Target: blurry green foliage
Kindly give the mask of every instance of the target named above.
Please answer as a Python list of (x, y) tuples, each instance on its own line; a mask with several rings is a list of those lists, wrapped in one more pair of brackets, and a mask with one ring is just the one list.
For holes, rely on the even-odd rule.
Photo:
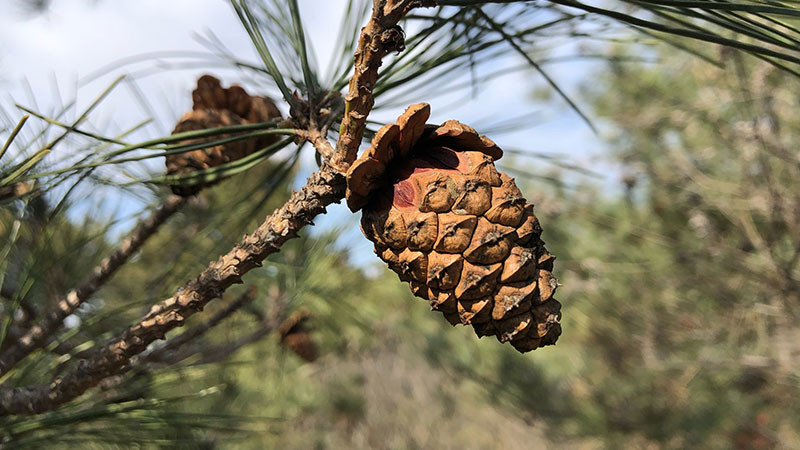
[(565, 299), (563, 351), (574, 353), (572, 368), (561, 374), (567, 378), (576, 410), (567, 421), (574, 433), (601, 438), (610, 448), (652, 446), (659, 448), (793, 448), (799, 444), (800, 404), (789, 399), (800, 398), (798, 321), (800, 233), (800, 163), (793, 148), (800, 132), (793, 118), (800, 112), (796, 80), (775, 69), (732, 52), (722, 52), (723, 69), (683, 54), (663, 51), (664, 63), (652, 68), (614, 64), (592, 92), (598, 114), (608, 121), (615, 157), (621, 164), (624, 194), (617, 198), (582, 191), (577, 197), (559, 199), (559, 220), (548, 217), (546, 230), (558, 230), (552, 251), (560, 256), (561, 297)]

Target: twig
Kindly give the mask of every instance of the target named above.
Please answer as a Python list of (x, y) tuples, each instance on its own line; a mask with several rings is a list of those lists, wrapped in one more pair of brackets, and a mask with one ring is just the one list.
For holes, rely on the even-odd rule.
[(45, 315), (43, 324), (34, 326), (29, 330), (0, 356), (0, 376), (4, 375), (20, 361), (28, 355), (46, 344), (48, 339), (55, 331), (59, 329), (64, 319), (73, 313), (90, 297), (109, 280), (112, 275), (156, 232), (159, 227), (181, 207), (186, 201), (183, 197), (171, 195), (152, 215), (138, 225), (131, 234), (108, 256), (95, 267), (90, 277), (77, 288), (71, 291), (64, 297), (60, 298), (54, 308)]
[(354, 58), (355, 67), (353, 75), (350, 79), (348, 91), (345, 97), (345, 109), (340, 128), (340, 136), (331, 163), (336, 167), (347, 167), (355, 160), (360, 143), (362, 139), (367, 117), (372, 109), (374, 102), (372, 92), (378, 77), (378, 72), (384, 56), (394, 51), (402, 51), (404, 47), (404, 32), (398, 25), (399, 20), (413, 8), (424, 6), (433, 6), (433, 2), (425, 0), (374, 0), (372, 14), (366, 26), (362, 28)]
[(259, 327), (248, 334), (231, 342), (229, 342), (205, 349), (199, 360), (190, 365), (201, 365), (210, 364), (225, 360), (229, 358), (241, 348), (258, 341), (267, 336), (275, 329), (268, 324), (261, 324)]
[(221, 361), (229, 357), (243, 347), (255, 342), (275, 331), (282, 344), (286, 345), (285, 340), (287, 333), (303, 321), (310, 317), (308, 310), (302, 308), (295, 311), (281, 322), (278, 320), (272, 320), (264, 319), (260, 321), (260, 326), (248, 334), (230, 342), (211, 347), (205, 347), (199, 360), (191, 365), (200, 365), (213, 363)]
[(233, 284), (240, 283), (243, 275), (260, 264), (269, 255), (278, 251), (284, 242), (296, 236), (298, 231), (304, 226), (311, 223), (314, 217), (325, 211), (326, 206), (343, 198), (345, 189), (344, 177), (325, 164), (299, 192), (295, 192), (283, 207), (277, 210), (251, 235), (247, 235), (227, 253), (211, 264), (194, 280), (189, 282), (173, 296), (154, 306), (144, 318), (102, 348), (90, 358), (80, 363), (74, 371), (47, 384), (16, 388), (0, 387), (0, 416), (12, 414), (36, 414), (54, 409), (60, 405), (75, 398), (107, 377), (126, 372), (130, 367), (130, 359), (143, 351), (155, 340), (162, 339), (167, 332), (183, 324), (187, 318), (199, 311), (209, 302), (220, 295)]
[[(194, 355), (200, 354), (203, 359), (207, 353), (216, 351), (222, 347), (218, 346), (213, 347), (199, 338), (237, 311), (252, 302), (256, 297), (257, 289), (251, 285), (244, 293), (215, 313), (213, 317), (175, 337), (169, 339), (166, 343), (131, 360), (132, 367), (130, 376), (118, 375), (105, 378), (97, 385), (100, 389), (106, 391), (118, 388), (126, 382), (130, 382), (138, 378), (150, 376), (157, 366), (171, 366), (177, 364)], [(110, 395), (115, 403), (121, 398), (128, 398), (132, 394), (123, 387), (119, 396)], [(263, 325), (268, 328), (268, 323)]]
[(308, 224), (330, 204), (342, 200), (345, 192), (345, 180), (343, 174), (332, 167), (346, 167), (354, 160), (363, 135), (365, 121), (373, 105), (372, 90), (376, 81), (382, 57), (392, 51), (401, 51), (403, 47), (403, 32), (396, 24), (412, 8), (420, 6), (432, 6), (433, 2), (426, 0), (374, 0), (372, 15), (368, 23), (361, 31), (358, 48), (354, 54), (355, 70), (350, 82), (339, 139), (330, 164), (326, 163), (310, 178), (305, 186), (270, 216), (251, 235), (247, 235), (227, 253), (211, 264), (194, 280), (188, 283), (173, 296), (154, 306), (144, 318), (105, 346), (71, 373), (47, 384), (16, 388), (0, 387), (0, 416), (15, 414), (35, 414), (55, 409), (60, 405), (76, 398), (105, 378), (129, 371), (131, 358), (141, 353), (155, 340), (162, 339), (167, 332), (183, 324), (185, 320), (221, 294), (234, 283), (241, 283), (241, 277), (271, 254), (277, 252), (286, 241), (297, 236), (299, 229)]
[(178, 349), (185, 344), (201, 336), (237, 311), (244, 306), (253, 301), (256, 297), (257, 290), (254, 286), (250, 286), (244, 293), (220, 310), (213, 316), (201, 324), (169, 340), (161, 346), (143, 355), (140, 361), (147, 362), (162, 361), (169, 358), (168, 355)]
[[(308, 140), (326, 161), (330, 161), (334, 153), (334, 148), (326, 138), (324, 132), (318, 129), (313, 128), (308, 130), (301, 130), (300, 134), (304, 139)], [(341, 171), (339, 168), (336, 169)]]

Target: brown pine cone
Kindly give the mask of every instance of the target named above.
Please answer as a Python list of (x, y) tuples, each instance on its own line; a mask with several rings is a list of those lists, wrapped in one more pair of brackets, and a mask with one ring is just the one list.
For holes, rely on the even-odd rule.
[[(204, 75), (197, 81), (197, 87), (193, 92), (193, 109), (182, 116), (172, 133), (176, 133), (227, 126), (265, 122), (280, 119), (282, 115), (270, 98), (248, 95), (242, 87), (235, 85), (224, 89), (218, 79), (210, 75)], [(166, 165), (168, 174), (184, 174), (209, 168), (240, 159), (258, 150), (277, 142), (279, 137), (271, 135), (228, 143), (167, 156)], [(192, 195), (208, 184), (186, 186), (173, 186), (173, 192), (179, 195), (186, 196)], [(182, 145), (197, 142), (206, 142), (232, 136), (231, 133), (212, 137), (182, 141)]]
[(318, 351), (317, 346), (307, 328), (308, 321), (311, 317), (311, 313), (307, 310), (303, 308), (295, 311), (286, 319), (280, 325), (278, 331), (281, 343), (298, 356), (307, 362), (314, 362), (318, 357)]
[(559, 304), (553, 297), (558, 282), (552, 274), (554, 257), (545, 248), (538, 219), (511, 177), (497, 170), (493, 162), (502, 156), (502, 149), (470, 127), (453, 120), (438, 126), (425, 124), (430, 114), (429, 104), (411, 105), (396, 123), (381, 128), (372, 141), (372, 146), (352, 165), (347, 174), (347, 203), (352, 211), (362, 210), (362, 231), (375, 245), (375, 252), (404, 281), (408, 282), (414, 294), (426, 300), (452, 324), (472, 325), (478, 337), (493, 335), (501, 342), (509, 342), (521, 353), (541, 346), (554, 344), (561, 333)]

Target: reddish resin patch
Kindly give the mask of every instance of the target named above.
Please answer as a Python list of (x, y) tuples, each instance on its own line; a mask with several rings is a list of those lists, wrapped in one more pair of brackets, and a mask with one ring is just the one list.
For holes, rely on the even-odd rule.
[(415, 153), (419, 155), (412, 158), (396, 169), (393, 178), (393, 185), (392, 204), (397, 208), (401, 209), (418, 208), (421, 194), (415, 175), (421, 174), (435, 170), (444, 173), (468, 173), (471, 169), (469, 157), (462, 152), (458, 152), (446, 147), (434, 147), (430, 148), (415, 149)]
[(416, 208), (418, 201), (418, 189), (414, 182), (409, 179), (398, 181), (394, 186), (393, 197), (393, 204), (397, 209)]

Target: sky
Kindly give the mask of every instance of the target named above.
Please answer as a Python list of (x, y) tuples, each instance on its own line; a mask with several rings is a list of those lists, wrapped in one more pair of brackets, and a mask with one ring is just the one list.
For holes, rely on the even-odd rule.
[[(125, 65), (97, 78), (98, 70), (123, 59), (160, 52), (206, 51), (196, 37), (211, 32), (234, 54), (243, 59), (258, 61), (249, 40), (228, 2), (220, 0), (144, 0), (130, 1), (90, 0), (57, 0), (43, 15), (24, 14), (15, 0), (1, 0), (0, 8), (0, 102), (10, 114), (23, 114), (10, 106), (16, 102), (51, 115), (66, 99), (77, 98), (77, 111), (85, 107), (118, 75), (127, 73), (133, 82), (123, 82), (97, 110), (92, 126), (108, 130), (122, 130), (150, 116), (155, 120), (141, 132), (145, 138), (168, 134), (181, 112), (191, 108), (191, 93), (198, 75), (208, 72), (221, 76), (224, 83), (238, 81), (236, 72), (215, 67), (193, 67), (177, 69), (167, 62)], [(537, 113), (529, 126), (521, 130), (492, 137), (501, 147), (567, 155), (568, 162), (592, 168), (606, 149), (599, 138), (568, 108), (544, 108), (531, 101), (533, 89), (543, 81), (533, 72), (518, 72), (501, 77), (489, 83), (471, 100), (454, 105), (451, 98), (418, 99), (432, 104), (432, 122), (454, 119), (476, 126), (488, 117), (515, 117), (528, 113)], [(320, 66), (324, 68), (336, 44), (335, 39), (344, 0), (300, 0), (301, 14)], [(587, 62), (548, 66), (548, 72), (569, 92), (575, 94), (598, 67)], [(318, 221), (317, 229), (321, 231), (344, 226), (352, 230), (356, 222), (344, 205), (334, 205), (327, 216)], [(356, 232), (344, 233), (343, 245), (362, 255), (371, 245)], [(132, 197), (119, 208), (119, 214), (134, 214), (146, 205)], [(295, 185), (299, 187), (313, 168), (313, 156), (309, 150)], [(381, 117), (370, 117), (385, 121), (391, 120), (403, 110), (399, 109)], [(136, 90), (146, 99), (145, 104), (137, 100)], [(124, 220), (121, 227), (130, 226)]]

